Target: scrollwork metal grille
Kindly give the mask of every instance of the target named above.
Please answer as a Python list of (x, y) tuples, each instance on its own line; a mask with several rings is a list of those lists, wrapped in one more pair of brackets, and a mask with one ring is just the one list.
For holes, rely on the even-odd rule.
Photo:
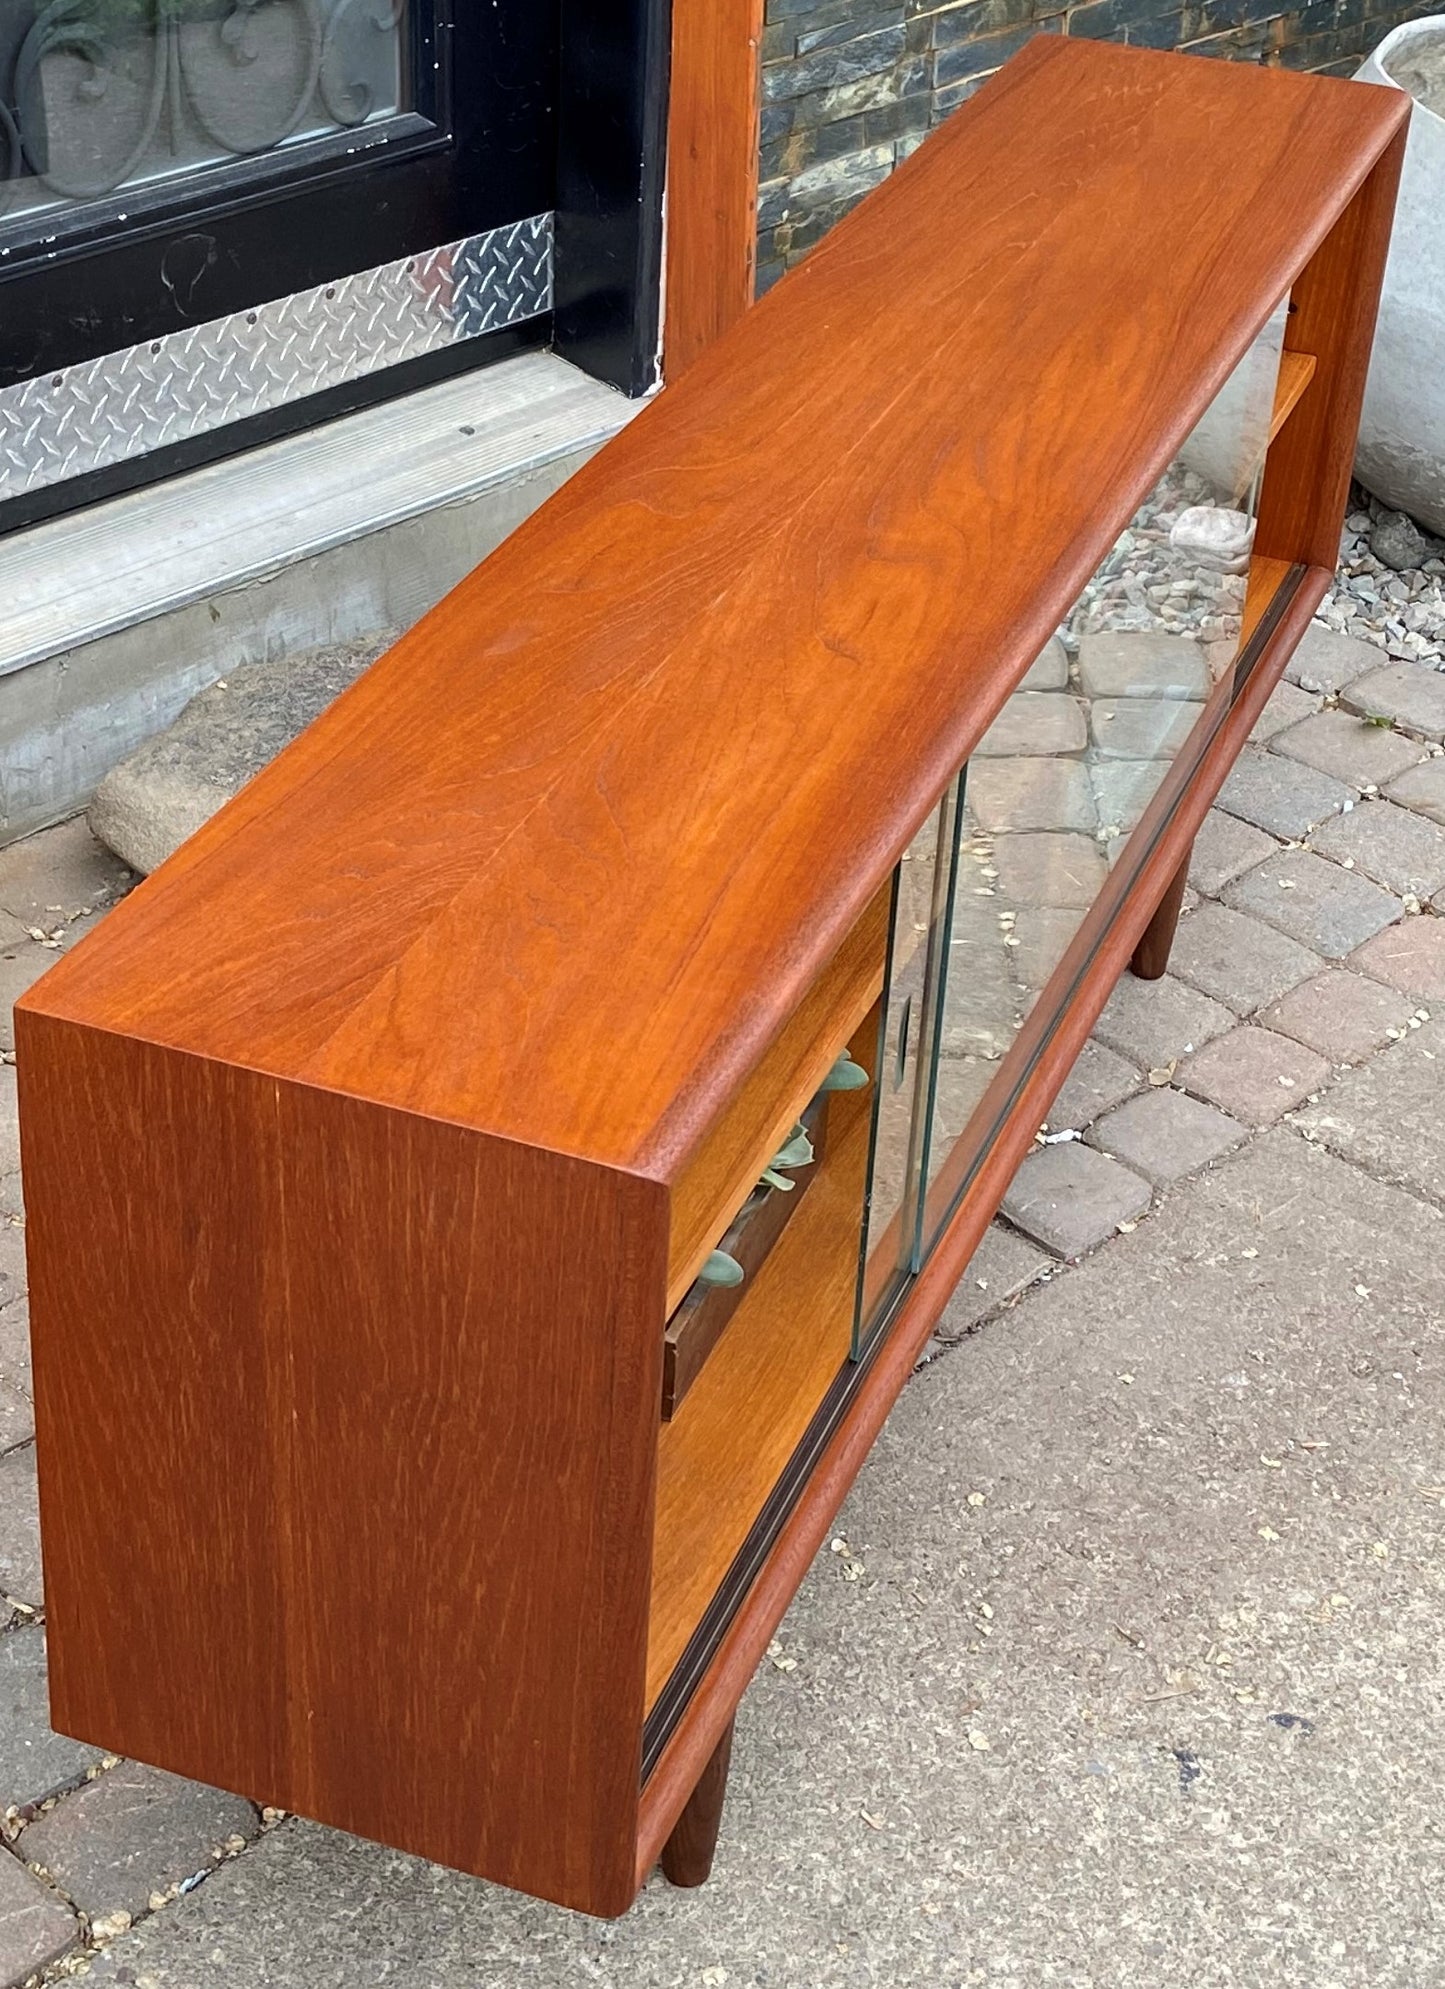
[(27, 15), (0, 2), (0, 216), (41, 216), (181, 174), (189, 176), (241, 159), (353, 129), (407, 107), (407, 0), (50, 0)]

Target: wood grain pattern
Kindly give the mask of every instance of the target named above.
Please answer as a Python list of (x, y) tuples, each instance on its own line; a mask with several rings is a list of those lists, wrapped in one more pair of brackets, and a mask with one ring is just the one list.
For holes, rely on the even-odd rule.
[(658, 1188), (469, 1133), (34, 1015), (18, 1020), (27, 1198), (35, 1236), (31, 1290), (53, 1715), (60, 1728), (102, 1745), (573, 1906), (618, 1913), (632, 1897), (666, 1213)]
[(1281, 353), (1279, 374), (1271, 417), (1268, 440), (1272, 443), (1294, 410), (1313, 378), (1317, 364), (1314, 353), (1286, 350)]
[(778, 1145), (882, 991), (892, 887), (886, 883), (755, 1069), (740, 1086), (671, 1191), (667, 1309), (671, 1314)]
[[(1329, 577), (1407, 101), (1391, 91), (1040, 37), (229, 806), (18, 1005), (41, 1474), (57, 1719), (94, 1741), (581, 1908), (620, 1912), (680, 1818), (793, 1591), (927, 1332)], [(1284, 564), (1315, 562), (1186, 793), (1160, 791), (1103, 909), (1062, 965), (1080, 977), (1061, 1016), (1038, 1004), (1018, 1040), (1028, 1064), (964, 1203), (731, 1620), (644, 1790), (642, 1727), (847, 1353), (866, 1152), (866, 1095), (837, 1099), (827, 1163), (673, 1422), (658, 1430), (662, 1338), (669, 1292), (767, 1143), (877, 991), (877, 912), (892, 866), (1285, 290), (1295, 285), (1289, 344), (1319, 360), (1271, 455), (1246, 620), (1258, 623)]]
[(1285, 560), (1333, 568), (1337, 560), (1371, 348), (1407, 132), (1405, 124), (1390, 134), (1381, 156), (1294, 287), (1285, 337), (1287, 351), (1303, 351), (1316, 358), (1315, 374), (1309, 390), (1271, 448), (1262, 492), (1255, 544), (1258, 552)]
[(980, 735), (1406, 113), (1397, 92), (1040, 36), (792, 273), (59, 966), (36, 1000), (55, 1012), (658, 1178), (673, 1178), (862, 912), (932, 802)]
[(674, 0), (667, 192), (667, 272), (664, 365), (669, 384), (678, 380), (695, 359), (752, 305), (755, 288), (760, 107), (760, 50), (765, 0)]
[[(648, 1704), (660, 1692), (825, 1393), (849, 1354), (858, 1263), (858, 1241), (866, 1179), (871, 1092), (839, 1093), (831, 1100), (829, 1150), (805, 1201), (766, 1261), (754, 1285), (675, 1418), (660, 1431), (648, 1657)], [(876, 1053), (876, 1017), (870, 1017), (855, 1038), (854, 1054), (872, 1071)]]

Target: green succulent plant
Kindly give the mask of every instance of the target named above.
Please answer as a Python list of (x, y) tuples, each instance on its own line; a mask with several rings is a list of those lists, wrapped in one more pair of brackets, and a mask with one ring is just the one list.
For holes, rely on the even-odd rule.
[(795, 1125), (787, 1140), (761, 1174), (759, 1185), (791, 1193), (797, 1184), (778, 1169), (796, 1169), (812, 1164), (816, 1157), (812, 1142), (805, 1126), (800, 1120)]
[(743, 1282), (745, 1273), (742, 1265), (728, 1253), (720, 1249), (713, 1249), (698, 1275), (697, 1283), (716, 1288), (734, 1288)]
[[(794, 1125), (785, 1141), (761, 1173), (758, 1189), (791, 1193), (798, 1184), (792, 1177), (793, 1172), (816, 1162), (816, 1152), (806, 1125), (800, 1119)], [(726, 1250), (714, 1249), (698, 1275), (698, 1284), (714, 1288), (732, 1288), (742, 1283), (745, 1276), (744, 1268)], [(844, 1052), (837, 1058), (820, 1085), (819, 1092), (859, 1090), (867, 1087), (871, 1080), (866, 1070)]]
[(819, 1088), (820, 1092), (851, 1091), (866, 1088), (870, 1081), (868, 1071), (852, 1060), (846, 1050), (837, 1059)]

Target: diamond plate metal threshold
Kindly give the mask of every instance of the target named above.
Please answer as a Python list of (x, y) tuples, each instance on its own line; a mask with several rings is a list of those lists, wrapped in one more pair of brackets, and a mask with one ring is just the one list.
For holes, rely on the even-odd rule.
[(188, 474), (0, 539), (0, 677), (266, 578), (300, 562), (435, 511), (517, 485), (565, 459), (585, 456), (616, 433), (641, 407), (549, 353), (529, 353)]

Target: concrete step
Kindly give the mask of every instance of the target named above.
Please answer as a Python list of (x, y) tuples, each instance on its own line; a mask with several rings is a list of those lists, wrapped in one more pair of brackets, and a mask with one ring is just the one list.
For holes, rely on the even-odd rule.
[(0, 541), (0, 843), (83, 808), (108, 771), (172, 722), (199, 690), (247, 665), (410, 626), (643, 406), (598, 383), (549, 352), (522, 355)]
[(148, 875), (288, 744), (395, 640), (396, 630), (387, 630), (370, 637), (245, 666), (199, 693), (165, 732), (150, 740), (103, 778), (87, 812), (94, 835), (134, 870)]

